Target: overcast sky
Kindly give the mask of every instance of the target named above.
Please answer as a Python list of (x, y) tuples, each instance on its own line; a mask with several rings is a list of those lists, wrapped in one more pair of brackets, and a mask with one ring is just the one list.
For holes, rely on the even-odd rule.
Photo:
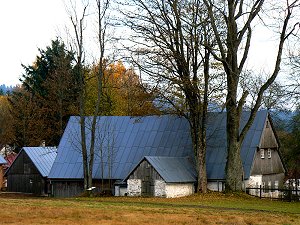
[(64, 5), (62, 0), (5, 0), (0, 2), (0, 27), (1, 31), (0, 38), (0, 84), (13, 85), (21, 82), (18, 81), (23, 71), (21, 63), (27, 65), (32, 63), (38, 53), (38, 48), (44, 48), (49, 45), (50, 41), (56, 37), (65, 26), (67, 18)]
[[(0, 6), (0, 26), (1, 30), (0, 41), (0, 84), (13, 85), (20, 83), (19, 79), (23, 72), (21, 64), (29, 65), (33, 63), (38, 53), (38, 48), (45, 49), (45, 47), (50, 45), (50, 41), (54, 39), (61, 34), (65, 30), (65, 26), (70, 23), (65, 8), (63, 0), (2, 0)], [(273, 61), (274, 55), (274, 46), (269, 42), (273, 39), (266, 35), (267, 30), (263, 28), (256, 30), (256, 34), (250, 54), (251, 59), (248, 64), (249, 68), (255, 67), (261, 69), (265, 69), (265, 65), (269, 64)]]

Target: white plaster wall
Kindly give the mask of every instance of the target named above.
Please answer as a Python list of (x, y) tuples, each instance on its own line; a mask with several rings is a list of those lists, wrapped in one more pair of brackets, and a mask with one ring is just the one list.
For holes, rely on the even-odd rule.
[(115, 186), (115, 194), (113, 195), (117, 196), (120, 196), (120, 186)]
[(127, 193), (127, 188), (125, 187), (120, 187), (119, 191), (120, 190), (119, 194), (120, 192), (120, 196), (125, 196)]
[[(128, 179), (127, 182), (127, 192), (128, 196), (141, 196), (141, 191), (142, 183), (141, 179)], [(121, 190), (120, 191), (121, 193)]]
[(127, 188), (125, 187), (121, 187), (117, 185), (115, 187), (115, 196), (125, 196), (127, 193)]
[(174, 183), (176, 184), (168, 183), (167, 182), (165, 189), (167, 199), (168, 198), (173, 198), (187, 196), (193, 194), (195, 192), (194, 188), (194, 184), (190, 183), (186, 184), (182, 184)]
[(253, 175), (255, 176), (251, 176), (250, 175), (249, 180), (245, 181), (246, 187), (250, 187), (248, 188), (255, 187), (259, 187), (262, 183), (262, 175)]
[[(251, 176), (250, 175), (249, 180), (245, 181), (245, 184), (246, 188), (259, 188), (262, 183), (262, 175), (253, 175), (255, 176)], [(251, 195), (258, 196), (260, 195), (260, 191), (258, 189), (256, 190), (249, 190), (249, 194)]]
[(162, 180), (155, 180), (154, 192), (154, 196), (157, 197), (166, 197), (166, 183)]
[(208, 182), (207, 184), (207, 188), (212, 191), (217, 191), (221, 192), (223, 191), (222, 188), (223, 184), (222, 186), (222, 182), (217, 182), (217, 181), (215, 182)]

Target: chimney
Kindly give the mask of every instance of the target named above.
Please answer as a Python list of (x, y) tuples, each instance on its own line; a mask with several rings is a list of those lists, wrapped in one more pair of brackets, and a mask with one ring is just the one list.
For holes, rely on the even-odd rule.
[(41, 145), (41, 147), (46, 147), (46, 145), (45, 140), (42, 140)]

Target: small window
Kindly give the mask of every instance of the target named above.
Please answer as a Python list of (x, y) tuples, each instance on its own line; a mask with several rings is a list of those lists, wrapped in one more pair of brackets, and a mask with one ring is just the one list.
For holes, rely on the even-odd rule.
[(268, 181), (268, 188), (269, 190), (267, 191), (272, 191), (270, 189), (272, 188), (271, 184), (272, 185), (271, 181)]
[(260, 151), (260, 155), (263, 160), (265, 158), (265, 154), (264, 149), (261, 149)]
[(268, 149), (267, 153), (269, 160), (271, 157), (271, 149)]
[(279, 188), (279, 182), (277, 181), (275, 181), (275, 186), (274, 184), (276, 190), (277, 189)]

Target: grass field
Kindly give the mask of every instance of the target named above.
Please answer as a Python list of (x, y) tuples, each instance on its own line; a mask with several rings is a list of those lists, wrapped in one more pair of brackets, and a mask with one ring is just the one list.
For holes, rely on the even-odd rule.
[(151, 198), (108, 197), (98, 198), (71, 198), (67, 199), (47, 198), (41, 198), (26, 196), (12, 195), (0, 193), (1, 207), (0, 216), (1, 214), (0, 224), (117, 224), (135, 224), (139, 225), (148, 224), (157, 224), (161, 225), (166, 224), (207, 224), (238, 224), (300, 224), (300, 202), (285, 202), (266, 200), (262, 200), (242, 194), (236, 195), (213, 193), (205, 195), (194, 195), (189, 197), (173, 199)]

